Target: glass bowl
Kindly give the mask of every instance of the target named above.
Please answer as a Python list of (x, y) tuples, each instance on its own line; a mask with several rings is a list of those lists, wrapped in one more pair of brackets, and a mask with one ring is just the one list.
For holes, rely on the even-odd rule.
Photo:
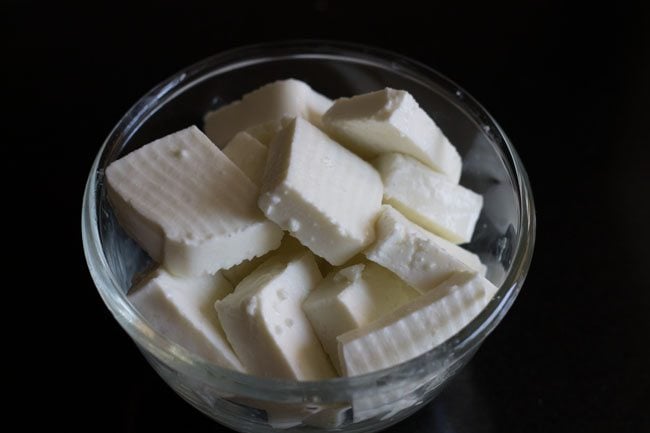
[[(367, 432), (380, 430), (403, 419), (431, 400), (466, 363), (507, 312), (523, 284), (532, 256), (535, 226), (534, 205), (526, 172), (515, 150), (503, 131), (481, 105), (456, 84), (430, 68), (397, 54), (363, 46), (339, 43), (309, 41), (266, 44), (240, 48), (216, 55), (183, 70), (161, 83), (143, 97), (124, 115), (103, 144), (91, 169), (83, 198), (82, 229), (84, 249), (90, 273), (107, 307), (161, 377), (188, 402), (221, 424), (242, 432), (291, 431), (334, 431)], [(260, 378), (223, 369), (200, 358), (156, 332), (130, 303), (126, 296), (134, 275), (147, 267), (150, 259), (120, 228), (107, 201), (103, 176), (105, 168), (117, 158), (155, 139), (193, 124), (201, 126), (204, 113), (266, 83), (290, 77), (302, 80), (332, 99), (389, 87), (407, 90), (434, 119), (461, 154), (464, 163), (461, 183), (484, 196), (485, 202), (472, 241), (466, 247), (479, 255), (488, 268), (487, 276), (499, 289), (497, 295), (471, 323), (445, 343), (414, 359), (387, 369), (356, 377), (307, 382)]]

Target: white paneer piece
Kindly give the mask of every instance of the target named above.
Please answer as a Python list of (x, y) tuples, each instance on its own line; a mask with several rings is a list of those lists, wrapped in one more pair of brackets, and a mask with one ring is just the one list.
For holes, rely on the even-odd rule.
[(303, 301), (322, 279), (312, 253), (302, 248), (296, 253), (275, 255), (241, 281), (234, 292), (215, 304), (219, 319), (230, 342), (243, 364), (252, 375), (300, 380), (317, 380), (333, 377), (335, 373), (312, 328), (302, 309)]
[(308, 120), (313, 124), (320, 128), (322, 127), (322, 117), (333, 104), (333, 101), (329, 98), (319, 93), (312, 90), (312, 92), (309, 98), (308, 106), (309, 114), (306, 118)]
[(486, 269), (477, 256), (470, 252), (422, 228), (409, 220), (389, 205), (385, 205), (376, 225), (377, 240), (364, 252), (368, 259), (385, 267), (393, 272), (408, 284), (422, 293), (426, 292), (434, 288), (453, 274), (459, 272), (478, 272), (484, 276)]
[(230, 268), (220, 271), (227, 281), (234, 286), (236, 286), (247, 276), (265, 261), (269, 258), (269, 255), (273, 254), (275, 250), (271, 252), (259, 257), (244, 261)]
[(331, 139), (324, 133), (304, 119), (297, 118), (278, 133), (269, 147), (269, 153), (258, 204), (268, 218), (290, 233), (313, 252), (334, 265), (340, 265), (374, 241), (374, 223), (380, 211), (383, 189), (380, 177), (373, 167), (348, 150)]
[(195, 277), (177, 277), (159, 267), (129, 291), (128, 298), (152, 328), (189, 351), (223, 367), (245, 372), (244, 368), (228, 342), (213, 307), (214, 303), (232, 292), (232, 286), (219, 274)]
[(294, 117), (290, 117), (284, 116), (284, 117), (247, 128), (245, 132), (246, 132), (263, 144), (263, 145), (268, 146), (275, 136), (279, 132), (292, 121)]
[(338, 337), (340, 358), (345, 376), (354, 376), (386, 368), (406, 361), (424, 353), (444, 342), (463, 328), (480, 313), (497, 291), (496, 287), (485, 278), (475, 273), (461, 273), (454, 275), (437, 287), (394, 311), (363, 327), (353, 330)]
[(381, 90), (348, 98), (337, 99), (323, 117), (324, 129), (337, 140), (350, 148), (363, 157), (370, 158), (382, 153), (397, 152), (410, 155), (449, 178), (455, 184), (460, 180), (462, 165), (461, 158), (456, 149), (448, 140), (440, 129), (407, 91), (386, 88)]
[(243, 96), (242, 99), (207, 113), (204, 118), (204, 129), (207, 135), (215, 144), (222, 146), (226, 143), (237, 133), (258, 124), (280, 119), (284, 116), (293, 117), (302, 117), (319, 126), (323, 115), (331, 105), (331, 101), (324, 96), (312, 90), (310, 86), (300, 80), (288, 79), (273, 82), (263, 86)]
[(272, 251), (260, 257), (245, 261), (228, 269), (220, 271), (224, 277), (235, 287), (247, 276), (255, 270), (259, 266), (274, 255), (283, 254), (289, 254), (303, 249), (304, 247), (294, 238), (286, 234), (282, 239), (281, 243), (278, 249)]
[(267, 152), (267, 147), (251, 135), (244, 131), (238, 133), (231, 139), (223, 150), (223, 153), (236, 165), (240, 168), (253, 183), (259, 187), (263, 175), (266, 162)]
[(391, 205), (411, 220), (426, 229), (454, 243), (464, 243), (470, 241), (483, 204), (482, 196), (449, 180), (446, 176), (439, 174), (417, 160), (407, 155), (396, 153), (386, 153), (376, 158), (372, 163), (380, 174), (384, 185), (384, 202)]
[(112, 163), (105, 171), (108, 195), (120, 224), (152, 258), (174, 274), (190, 276), (216, 272), (265, 253), (279, 246), (283, 233), (276, 225), (265, 219), (256, 205), (258, 189), (197, 127), (193, 126), (152, 142)]
[(372, 262), (354, 265), (329, 274), (308, 297), (303, 304), (303, 309), (331, 360), (335, 367), (340, 371), (337, 336), (356, 328), (363, 326), (402, 305), (418, 296), (419, 292), (407, 285), (390, 271)]

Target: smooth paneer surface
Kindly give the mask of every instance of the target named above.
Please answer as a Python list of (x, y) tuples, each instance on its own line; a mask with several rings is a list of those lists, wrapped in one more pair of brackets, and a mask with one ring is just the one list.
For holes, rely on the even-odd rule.
[(485, 267), (477, 256), (464, 249), (429, 232), (410, 221), (392, 207), (385, 205), (376, 225), (377, 240), (364, 252), (368, 259), (385, 267), (393, 272), (408, 284), (422, 293), (431, 290), (453, 274), (459, 272), (478, 272), (484, 276)]
[(239, 132), (228, 143), (222, 152), (236, 165), (241, 169), (244, 173), (255, 185), (260, 186), (266, 162), (267, 152), (267, 147), (255, 138), (246, 132)]
[(293, 79), (286, 79), (267, 84), (245, 95), (239, 100), (213, 111), (208, 112), (204, 118), (204, 129), (208, 137), (217, 145), (223, 146), (237, 133), (253, 126), (280, 119), (284, 116), (295, 117), (302, 117), (320, 126), (322, 116), (331, 105), (331, 101), (324, 96), (312, 90), (310, 86), (301, 81)]
[(445, 341), (466, 326), (487, 304), (497, 291), (496, 287), (485, 278), (475, 273), (462, 273), (454, 275), (434, 289), (375, 321), (363, 327), (358, 328), (338, 337), (340, 359), (345, 376), (353, 376), (389, 367), (404, 362), (428, 351)]
[(338, 356), (338, 345), (336, 337), (353, 329), (363, 326), (420, 295), (417, 291), (407, 285), (390, 271), (372, 262), (366, 262), (362, 264), (354, 265), (329, 274), (308, 297), (303, 304), (303, 308), (322, 344), (337, 370), (341, 371)]
[(155, 330), (189, 351), (221, 366), (243, 372), (245, 370), (227, 340), (213, 307), (215, 302), (225, 297), (232, 291), (232, 286), (219, 274), (196, 277), (176, 277), (160, 267), (147, 276), (129, 292), (128, 298), (151, 326)]
[(453, 183), (458, 183), (461, 175), (462, 163), (461, 158), (456, 149), (448, 140), (440, 129), (407, 91), (387, 89), (346, 98), (337, 99), (323, 117), (323, 126), (334, 138), (365, 158), (370, 158), (382, 153), (397, 152), (410, 155), (449, 178)]
[(482, 196), (449, 180), (446, 176), (439, 174), (417, 160), (407, 155), (395, 153), (389, 153), (378, 156), (372, 163), (380, 174), (384, 185), (384, 202), (391, 205), (411, 220), (426, 229), (454, 243), (464, 243), (470, 241), (483, 204)]
[(267, 217), (289, 232), (313, 252), (334, 265), (340, 265), (362, 250), (374, 240), (374, 223), (380, 211), (383, 189), (380, 177), (373, 167), (331, 139), (317, 128), (301, 118), (297, 118), (280, 131), (269, 146), (269, 153), (258, 204)]
[(171, 272), (178, 275), (197, 275), (215, 272), (260, 255), (278, 247), (283, 233), (276, 225), (266, 219), (256, 206), (258, 188), (197, 128), (192, 126), (143, 146), (111, 164), (106, 171), (106, 181), (109, 200), (121, 225), (155, 261), (160, 262)]
[(312, 253), (302, 248), (298, 252), (275, 255), (241, 281), (234, 292), (215, 304), (219, 319), (229, 340), (240, 359), (249, 372), (258, 376), (303, 380), (315, 380), (333, 377), (335, 373), (312, 328), (302, 309), (303, 301), (322, 279)]

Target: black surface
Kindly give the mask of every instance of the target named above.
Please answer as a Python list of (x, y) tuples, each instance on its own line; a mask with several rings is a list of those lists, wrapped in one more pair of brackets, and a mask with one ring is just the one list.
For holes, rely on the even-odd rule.
[[(646, 5), (609, 1), (606, 7), (569, 7), (563, 2), (474, 2), (440, 2), (427, 9), (408, 2), (350, 4), (320, 1), (264, 3), (261, 7), (242, 2), (169, 3), (80, 5), (42, 5), (31, 2), (5, 2), (2, 7), (5, 67), (10, 76), (5, 87), (5, 106), (10, 112), (3, 128), (9, 128), (8, 142), (27, 151), (28, 160), (5, 158), (7, 166), (35, 160), (39, 185), (26, 192), (43, 194), (48, 212), (35, 214), (40, 224), (35, 231), (52, 271), (37, 272), (37, 300), (45, 315), (40, 322), (48, 334), (25, 333), (36, 340), (39, 368), (25, 402), (46, 410), (62, 405), (50, 422), (70, 430), (145, 431), (226, 431), (188, 406), (160, 381), (101, 303), (89, 277), (81, 251), (79, 217), (83, 185), (95, 153), (118, 118), (149, 88), (179, 69), (212, 54), (241, 44), (286, 38), (317, 37), (367, 43), (402, 53), (432, 66), (459, 83), (485, 105), (513, 140), (529, 173), (537, 205), (538, 241), (529, 277), (515, 305), (468, 366), (435, 402), (389, 432), (650, 432), (650, 316), (649, 243), (650, 157), (649, 63), (650, 17)], [(78, 259), (80, 263), (79, 282), (68, 289), (54, 289), (62, 282)], [(55, 366), (42, 375), (43, 365)], [(56, 350), (39, 350), (50, 343)]]

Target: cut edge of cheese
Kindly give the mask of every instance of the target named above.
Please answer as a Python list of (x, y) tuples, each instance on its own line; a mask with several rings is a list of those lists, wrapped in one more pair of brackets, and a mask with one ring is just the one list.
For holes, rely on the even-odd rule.
[(408, 154), (448, 177), (453, 183), (458, 183), (462, 169), (462, 162), (459, 153), (436, 124), (407, 91), (386, 88), (381, 90), (346, 98), (337, 99), (323, 117), (324, 127), (335, 139), (354, 150), (363, 157), (370, 158), (382, 153), (397, 152)]
[(419, 292), (409, 286), (388, 270), (372, 262), (367, 261), (331, 272), (310, 294), (303, 303), (303, 309), (326, 352), (339, 373), (341, 368), (338, 356), (338, 346), (336, 338), (340, 335), (364, 325), (386, 314), (418, 296)]
[[(334, 377), (335, 373), (312, 328), (302, 309), (302, 303), (308, 294), (322, 279), (312, 253), (303, 248), (297, 251), (291, 251), (275, 254), (239, 283), (233, 293), (214, 304), (227, 337), (239, 358), (248, 371), (261, 376), (301, 380), (316, 380)], [(251, 345), (252, 340), (257, 344)]]
[[(256, 268), (274, 256), (280, 254), (289, 254), (305, 249), (299, 241), (288, 234), (285, 234), (282, 239), (280, 246), (276, 249), (269, 252), (262, 256), (249, 260), (243, 262), (230, 268), (221, 271), (224, 277), (235, 287), (246, 277), (252, 273)], [(317, 263), (318, 265), (318, 259), (316, 256)]]
[(384, 203), (390, 204), (418, 225), (456, 244), (465, 243), (471, 240), (483, 203), (482, 196), (450, 180), (411, 156), (397, 153), (387, 153), (379, 156), (371, 162), (381, 175), (384, 186)]
[(222, 146), (237, 133), (255, 125), (280, 119), (285, 116), (293, 117), (300, 116), (320, 126), (322, 116), (332, 103), (327, 97), (316, 92), (307, 83), (292, 78), (268, 83), (246, 94), (239, 100), (206, 113), (204, 117), (204, 129), (206, 133), (217, 145)]
[(245, 175), (258, 187), (261, 183), (267, 156), (267, 147), (249, 133), (243, 131), (236, 134), (223, 149), (223, 153), (236, 165), (240, 168)]
[(282, 116), (281, 118), (254, 125), (244, 131), (256, 139), (262, 144), (267, 147), (275, 137), (276, 134), (278, 133), (292, 121), (294, 117), (286, 116)]
[(422, 293), (431, 290), (454, 273), (475, 271), (484, 274), (486, 269), (476, 255), (426, 230), (409, 220), (398, 211), (389, 205), (384, 205), (376, 225), (376, 241), (364, 253), (368, 259), (390, 270), (411, 286)]
[(458, 273), (453, 275), (434, 289), (373, 322), (342, 335), (337, 338), (339, 345), (339, 354), (345, 376), (353, 376), (390, 367), (412, 359), (443, 343), (462, 329), (480, 313), (498, 290), (491, 282), (476, 273)]
[(258, 206), (268, 218), (290, 233), (313, 252), (335, 266), (342, 264), (369, 245), (374, 238), (374, 222), (380, 210), (383, 188), (379, 175), (373, 167), (334, 141), (312, 124), (302, 118), (296, 118), (278, 133), (269, 147), (269, 153), (258, 201)]
[(128, 298), (154, 329), (192, 353), (196, 354), (222, 367), (244, 372), (245, 370), (229, 343), (213, 308), (214, 302), (225, 297), (232, 291), (232, 286), (219, 274), (195, 277), (177, 277), (162, 268), (157, 268), (132, 287), (128, 294)]
[(169, 271), (177, 275), (196, 275), (212, 273), (265, 253), (279, 245), (283, 233), (276, 225), (266, 219), (256, 206), (257, 189), (244, 173), (194, 125), (154, 141), (111, 163), (106, 170), (107, 193), (119, 222), (129, 234), (155, 261), (162, 262)]
[(164, 249), (164, 263), (168, 270), (176, 275), (187, 276), (207, 274), (212, 274), (223, 269), (227, 269), (244, 261), (253, 259), (262, 256), (268, 252), (279, 247), (283, 233), (276, 225), (269, 221), (261, 221), (251, 224), (245, 228), (222, 238), (215, 238), (201, 244), (197, 244), (189, 240), (166, 239)]

